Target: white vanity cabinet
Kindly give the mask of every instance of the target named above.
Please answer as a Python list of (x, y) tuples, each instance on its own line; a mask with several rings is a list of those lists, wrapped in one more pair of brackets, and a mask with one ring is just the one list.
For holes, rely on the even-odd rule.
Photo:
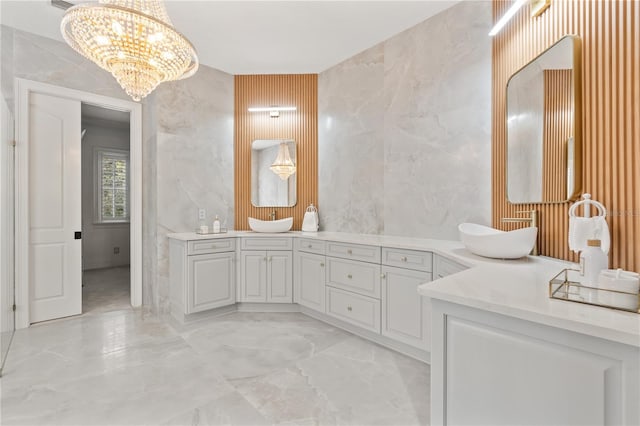
[(240, 286), (240, 302), (293, 303), (293, 262), (292, 241), (290, 237), (247, 237), (241, 239)]
[(296, 251), (294, 255), (294, 302), (311, 309), (324, 313), (325, 309), (325, 290), (326, 270), (325, 241), (300, 238), (296, 242)]
[(236, 267), (235, 238), (221, 238), (219, 239), (203, 239), (192, 241), (186, 241), (170, 240), (170, 276), (171, 310), (172, 315), (181, 321), (188, 315), (224, 306), (235, 304), (236, 285)]
[(640, 370), (640, 351), (638, 347), (452, 303), (433, 299), (433, 342), (431, 356), (431, 379), (432, 411), (431, 424), (446, 425), (474, 424), (501, 425), (527, 424), (544, 425), (640, 425), (640, 391), (638, 387)]
[(380, 333), (380, 324), (381, 268), (380, 264), (381, 254), (381, 248), (376, 246), (328, 242), (327, 246), (326, 271), (326, 296), (325, 310), (326, 314), (375, 333)]
[(426, 252), (388, 248), (382, 248), (382, 319), (381, 334), (406, 344), (428, 351), (430, 346), (430, 300), (418, 294), (417, 287), (432, 280), (432, 253)]

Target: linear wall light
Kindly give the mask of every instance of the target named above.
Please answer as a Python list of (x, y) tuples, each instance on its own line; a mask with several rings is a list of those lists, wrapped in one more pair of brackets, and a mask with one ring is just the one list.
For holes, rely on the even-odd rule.
[(250, 112), (262, 112), (281, 111), (295, 111), (298, 109), (294, 106), (284, 107), (275, 106), (271, 106), (273, 107), (252, 107), (248, 108), (249, 113)]
[(513, 4), (508, 10), (489, 32), (489, 36), (493, 36), (497, 34), (516, 13), (521, 7), (530, 0), (516, 0)]

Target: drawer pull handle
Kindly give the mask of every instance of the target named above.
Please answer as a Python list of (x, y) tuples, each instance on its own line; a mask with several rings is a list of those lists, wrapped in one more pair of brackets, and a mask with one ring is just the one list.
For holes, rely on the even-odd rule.
[(353, 279), (352, 274), (348, 274), (347, 277), (348, 279), (352, 279), (352, 277)]
[(381, 279), (385, 279), (386, 278), (386, 274), (384, 273), (383, 272), (380, 276)]
[(320, 266), (323, 267), (326, 265), (324, 263), (320, 263)]
[(347, 249), (347, 254), (352, 255), (353, 253), (351, 249), (349, 249), (348, 251)]
[(401, 260), (403, 262), (407, 262), (408, 258), (407, 260), (407, 257), (402, 257)]
[(272, 257), (270, 256), (268, 259), (269, 263), (270, 262), (272, 261)]
[(348, 305), (347, 310), (351, 312), (352, 311), (352, 307), (350, 305), (349, 307)]
[(437, 274), (438, 278), (442, 278), (445, 276), (441, 273)]
[(267, 257), (264, 257), (263, 261), (264, 259), (265, 263), (267, 261)]
[(311, 249), (312, 248), (312, 244), (308, 244), (307, 248)]

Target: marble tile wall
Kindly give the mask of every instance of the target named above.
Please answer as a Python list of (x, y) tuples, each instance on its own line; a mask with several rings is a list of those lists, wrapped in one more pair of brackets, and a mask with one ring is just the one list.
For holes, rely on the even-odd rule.
[(319, 74), (319, 203), (322, 229), (328, 230), (452, 239), (457, 239), (457, 224), (468, 221), (490, 225), (491, 117), (491, 39), (487, 36), (491, 23), (491, 1), (461, 3), (398, 35)]
[(349, 232), (378, 234), (384, 232), (384, 122), (385, 118), (383, 89), (384, 73), (384, 44), (379, 44), (320, 74), (318, 78), (318, 107), (319, 111), (318, 130), (318, 185), (321, 229)]
[(157, 122), (157, 236), (157, 304), (162, 312), (168, 312), (169, 302), (168, 233), (192, 230), (199, 226), (198, 209), (205, 208), (207, 215), (206, 222), (211, 228), (215, 215), (219, 216), (223, 227), (233, 229), (234, 188), (233, 159), (234, 140), (233, 135), (234, 96), (232, 75), (202, 65), (198, 72), (189, 79), (164, 84), (156, 90)]

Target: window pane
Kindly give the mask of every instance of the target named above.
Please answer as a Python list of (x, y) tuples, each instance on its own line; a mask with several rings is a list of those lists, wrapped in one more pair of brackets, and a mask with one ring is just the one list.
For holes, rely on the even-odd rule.
[(102, 196), (102, 217), (105, 219), (112, 219), (114, 215), (113, 208), (112, 203), (113, 205), (113, 196), (114, 198), (113, 190), (109, 189), (104, 189)]
[(114, 203), (117, 205), (125, 205), (126, 203), (126, 190), (120, 189), (115, 189), (114, 192)]
[(115, 218), (120, 219), (126, 219), (127, 215), (126, 214), (126, 210), (125, 206), (122, 206), (116, 205), (115, 210)]
[(99, 217), (106, 221), (121, 220), (126, 220), (128, 215), (128, 159), (119, 153), (101, 152), (99, 158), (99, 179), (101, 190), (99, 194), (100, 200), (99, 204), (100, 212)]

